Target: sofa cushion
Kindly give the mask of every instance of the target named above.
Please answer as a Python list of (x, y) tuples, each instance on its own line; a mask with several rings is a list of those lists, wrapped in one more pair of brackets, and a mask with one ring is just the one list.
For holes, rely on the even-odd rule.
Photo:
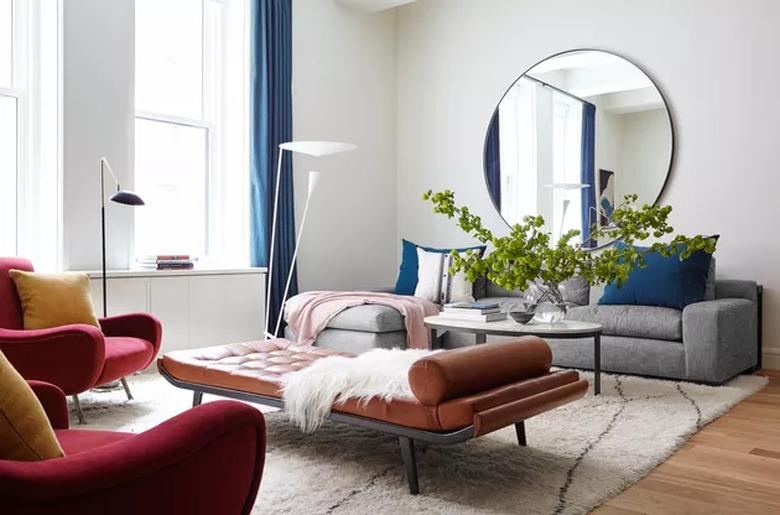
[[(388, 349), (397, 348), (403, 349), (407, 348), (407, 336), (405, 331), (384, 332), (380, 333), (326, 328), (317, 337), (313, 345), (347, 353), (359, 354), (377, 348), (384, 348)], [(295, 342), (297, 337), (288, 325), (285, 329), (285, 338)]]
[(365, 304), (348, 308), (332, 318), (328, 323), (326, 327), (332, 329), (337, 329), (378, 333), (400, 331), (405, 329), (403, 316), (396, 310), (387, 306), (372, 304)]
[[(716, 298), (716, 258), (712, 256), (710, 263), (704, 297), (704, 301), (713, 300)], [(589, 304), (594, 305), (599, 303), (599, 300), (603, 295), (605, 287), (602, 283), (597, 285), (591, 286), (589, 290)]]
[[(437, 248), (421, 246), (404, 239), (402, 242), (402, 261), (399, 268), (399, 272), (395, 288), (395, 293), (402, 295), (413, 295), (418, 281), (418, 258), (417, 251), (418, 247), (429, 252), (450, 253), (453, 249), (447, 248)], [(487, 246), (474, 246), (454, 249), (459, 252), (463, 252), (469, 250), (476, 250), (481, 256), (485, 251)]]
[[(627, 281), (621, 286), (614, 284), (607, 285), (598, 304), (611, 305), (623, 305), (627, 304), (660, 306), (681, 309), (690, 304), (704, 300), (710, 267), (711, 255), (701, 250), (693, 252), (689, 257), (682, 259), (684, 249), (680, 248), (670, 256), (665, 256), (658, 252), (654, 252), (644, 247), (634, 247), (643, 255), (646, 267), (642, 268), (635, 268), (629, 273)], [(625, 243), (617, 242), (614, 246), (619, 249), (628, 247)]]
[(631, 337), (661, 340), (682, 341), (682, 312), (671, 308), (651, 306), (623, 305), (595, 305), (569, 308), (566, 319), (593, 322), (603, 325), (603, 335)]

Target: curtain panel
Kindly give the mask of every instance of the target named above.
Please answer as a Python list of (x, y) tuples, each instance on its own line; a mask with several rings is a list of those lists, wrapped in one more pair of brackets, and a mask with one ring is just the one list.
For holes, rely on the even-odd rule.
[(497, 209), (501, 212), (501, 177), (500, 154), (499, 121), (499, 111), (497, 108), (489, 124), (485, 146), (484, 161), (486, 179), (489, 191)]
[(581, 230), (584, 243), (583, 247), (592, 248), (596, 246), (596, 242), (590, 240), (591, 230), (591, 225), (599, 222), (595, 210), (597, 195), (595, 177), (595, 122), (596, 106), (589, 103), (583, 103), (582, 120), (581, 153), (581, 183), (590, 186), (581, 190), (581, 212), (582, 226)]
[[(253, 0), (251, 34), (250, 135), (250, 226), (251, 262), (253, 266), (265, 267), (269, 265), (276, 178), (276, 169), (281, 143), (292, 140), (292, 0)], [(295, 244), (295, 219), (292, 156), (285, 156), (281, 170), (273, 275), (267, 277), (266, 288), (270, 290), (270, 309), (266, 327), (273, 329), (279, 314), (285, 283), (290, 270)], [(289, 295), (295, 295), (298, 291), (296, 274), (294, 270)]]

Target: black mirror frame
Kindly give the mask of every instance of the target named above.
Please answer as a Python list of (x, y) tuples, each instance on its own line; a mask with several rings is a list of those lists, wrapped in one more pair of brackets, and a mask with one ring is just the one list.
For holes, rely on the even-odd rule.
[[(486, 161), (488, 138), (491, 122), (493, 118), (497, 113), (501, 103), (518, 80), (529, 73), (533, 68), (550, 59), (574, 52), (582, 52), (589, 51), (606, 53), (620, 58), (630, 63), (642, 72), (650, 81), (658, 92), (665, 107), (669, 122), (671, 137), (671, 147), (669, 164), (664, 181), (653, 205), (658, 205), (669, 184), (675, 163), (676, 149), (676, 136), (672, 110), (669, 102), (661, 87), (646, 70), (643, 66), (638, 65), (634, 61), (619, 53), (614, 51), (596, 48), (575, 48), (562, 51), (548, 56), (538, 61), (528, 68), (513, 81), (500, 97), (488, 120), (483, 145), (482, 159), (483, 167), (483, 179), (490, 200), (502, 221), (511, 229), (511, 224), (504, 218), (489, 188)], [(594, 247), (583, 249), (590, 251), (596, 251), (610, 246), (618, 241), (617, 239)]]

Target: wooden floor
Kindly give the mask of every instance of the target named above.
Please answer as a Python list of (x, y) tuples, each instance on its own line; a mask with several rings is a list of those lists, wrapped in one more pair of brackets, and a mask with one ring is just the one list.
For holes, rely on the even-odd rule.
[(704, 428), (686, 443), (684, 447), (639, 482), (594, 511), (597, 515), (676, 514), (780, 514), (780, 371), (764, 371), (759, 374), (770, 377), (770, 383), (765, 389), (742, 402), (722, 417)]

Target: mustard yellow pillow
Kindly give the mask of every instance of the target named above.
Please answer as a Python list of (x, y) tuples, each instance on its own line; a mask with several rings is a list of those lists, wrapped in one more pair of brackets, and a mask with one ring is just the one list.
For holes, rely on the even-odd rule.
[(72, 324), (87, 324), (100, 327), (92, 303), (89, 285), (89, 278), (86, 274), (70, 272), (64, 273), (38, 273), (21, 271), (12, 269), (8, 271), (15, 284), (22, 305), (24, 329), (29, 330), (55, 327)]
[(13, 367), (4, 355), (0, 352), (0, 459), (19, 461), (37, 461), (64, 456), (51, 425), (40, 402), (28, 384)]

